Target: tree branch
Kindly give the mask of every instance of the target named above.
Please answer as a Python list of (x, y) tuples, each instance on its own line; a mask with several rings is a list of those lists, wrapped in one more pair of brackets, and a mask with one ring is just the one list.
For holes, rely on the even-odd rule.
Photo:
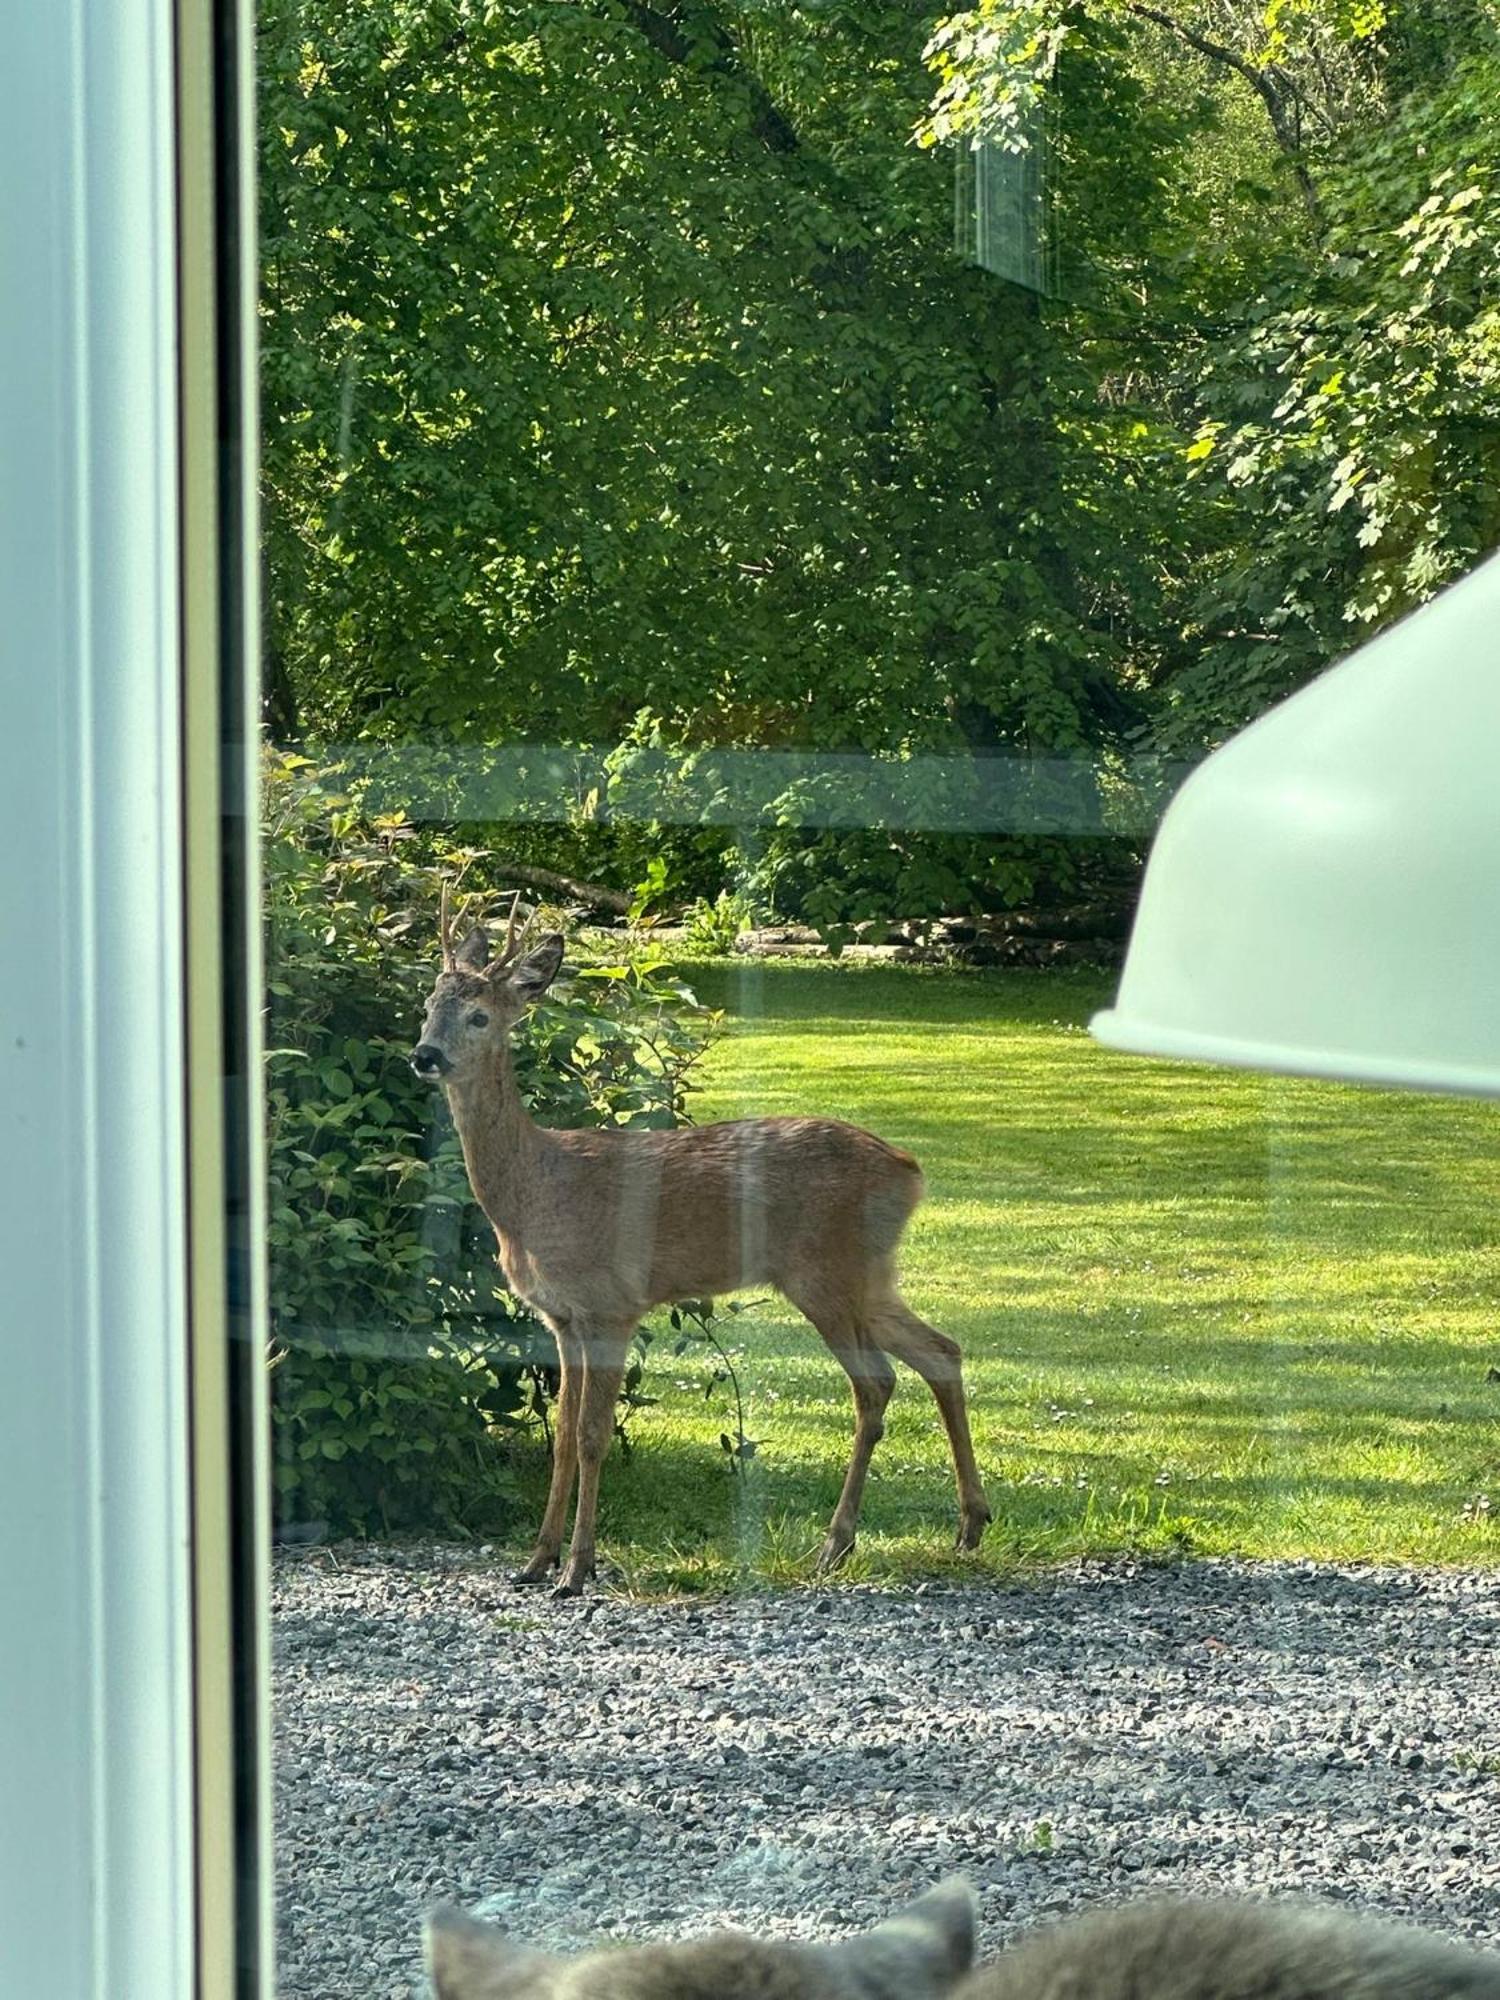
[(1192, 29), (1174, 17), (1140, 0), (1126, 0), (1127, 11), (1172, 33), (1206, 57), (1235, 71), (1261, 97), (1277, 140), (1290, 165), (1315, 232), (1322, 234), (1323, 218), (1321, 200), (1301, 152), (1294, 96), (1291, 107), (1273, 80), (1272, 73), (1249, 60), (1234, 49)]
[(746, 67), (742, 51), (722, 22), (694, 8), (689, 24), (645, 0), (624, 0), (624, 10), (631, 22), (657, 52), (676, 65), (691, 64), (695, 51), (694, 29), (714, 53), (706, 68), (736, 81), (746, 94), (752, 134), (771, 152), (786, 154), (800, 150), (800, 137), (762, 82)]

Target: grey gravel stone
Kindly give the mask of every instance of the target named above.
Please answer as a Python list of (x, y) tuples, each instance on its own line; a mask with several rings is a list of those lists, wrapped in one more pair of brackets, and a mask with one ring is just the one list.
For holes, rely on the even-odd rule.
[(785, 1936), (827, 1938), (874, 1920), (943, 1873), (962, 1868), (979, 1885), (987, 1950), (1019, 1929), (1085, 1905), (1157, 1892), (1296, 1891), (1430, 1923), (1476, 1942), (1500, 1945), (1500, 1753), (1493, 1708), (1500, 1637), (1500, 1574), (1280, 1564), (1081, 1564), (1016, 1581), (750, 1596), (705, 1606), (590, 1598), (589, 1611), (513, 1592), (498, 1554), (426, 1546), (281, 1552), (275, 1571), (278, 1923), (281, 2000), (355, 2000), (420, 1994), (420, 1911), (437, 1899), (480, 1907), (542, 1943), (676, 1935), (727, 1923)]

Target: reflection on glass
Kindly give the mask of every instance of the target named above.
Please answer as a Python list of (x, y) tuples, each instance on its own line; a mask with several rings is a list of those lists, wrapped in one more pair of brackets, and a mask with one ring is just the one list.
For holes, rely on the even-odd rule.
[[(265, 770), (283, 1995), (419, 1992), (421, 1911), (455, 1901), (549, 1951), (676, 1938), (719, 1924), (810, 1943), (869, 1929), (955, 1870), (977, 1885), (980, 1958), (1034, 1922), (1148, 1891), (1298, 1891), (1496, 1941), (1487, 1844), (1500, 1774), (1472, 1689), (1492, 1611), (1497, 1158), (1490, 1107), (1151, 1063), (1102, 1052), (1083, 1026), (1110, 999), (1151, 830), (1203, 752), (1473, 564), (1494, 541), (1495, 51), (1488, 11), (987, 1), (963, 17), (857, 0), (492, 5), (261, 0), (260, 51), (267, 633)], [(560, 1578), (578, 1604), (511, 1583), (552, 1581), (585, 1434), (584, 1515)], [(710, 1128), (746, 1117), (821, 1121), (742, 1153)], [(849, 1129), (825, 1155), (782, 1172), (787, 1136)], [(484, 975), (508, 931), (531, 925), (503, 979)]]

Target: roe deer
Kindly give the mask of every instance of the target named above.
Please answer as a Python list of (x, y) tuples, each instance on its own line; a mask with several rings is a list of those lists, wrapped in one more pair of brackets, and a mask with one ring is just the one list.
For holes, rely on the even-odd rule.
[(645, 1312), (660, 1304), (769, 1281), (807, 1316), (849, 1375), (857, 1419), (852, 1457), (818, 1563), (830, 1569), (851, 1550), (866, 1472), (896, 1377), (888, 1356), (902, 1358), (927, 1381), (946, 1427), (959, 1491), (958, 1547), (976, 1547), (990, 1516), (971, 1445), (958, 1345), (913, 1313), (897, 1292), (893, 1252), (924, 1185), (915, 1160), (862, 1129), (822, 1118), (766, 1117), (670, 1130), (538, 1128), (522, 1105), (509, 1050), (510, 1030), (559, 973), (564, 942), (555, 934), (524, 955), (514, 905), (502, 950), (492, 961), (482, 929), (454, 951), (444, 884), (442, 963), (411, 1064), (419, 1076), (442, 1085), (454, 1118), (474, 1194), (494, 1228), (507, 1285), (555, 1332), (560, 1366), (551, 1485), (535, 1548), (514, 1581), (541, 1585), (558, 1561), (576, 1471), (578, 1508), (558, 1594), (576, 1596), (594, 1569), (598, 1487), (632, 1335)]
[(437, 2000), (946, 2000), (1191, 2000), (1500, 2000), (1500, 1959), (1419, 1930), (1312, 1905), (1222, 1900), (1144, 1902), (1043, 1928), (973, 1973), (973, 1896), (957, 1878), (941, 1885), (874, 1930), (835, 1946), (819, 1947), (719, 1933), (682, 1944), (610, 1949), (563, 1959), (529, 1949), (496, 1928), (451, 1911), (437, 1911), (428, 1921), (427, 1950)]

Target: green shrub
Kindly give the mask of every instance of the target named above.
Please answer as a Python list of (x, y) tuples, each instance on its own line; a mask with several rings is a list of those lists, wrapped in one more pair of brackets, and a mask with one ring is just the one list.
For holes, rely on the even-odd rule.
[(692, 903), (683, 914), (683, 945), (689, 954), (727, 955), (733, 951), (739, 937), (756, 926), (760, 915), (752, 898), (738, 891), (722, 890), (713, 901), (701, 897)]
[[(281, 1519), (357, 1533), (426, 1529), (502, 1532), (510, 1514), (509, 1432), (545, 1421), (557, 1360), (550, 1334), (499, 1287), (492, 1230), (472, 1198), (443, 1100), (411, 1073), (407, 1060), (435, 969), (439, 878), (444, 867), (467, 864), (466, 884), (484, 892), (484, 856), (420, 837), (396, 815), (374, 815), (304, 757), (268, 755), (264, 783), (268, 966), (269, 1235), (275, 1483)], [(536, 1116), (551, 1126), (668, 1126), (684, 1120), (692, 1073), (713, 1021), (662, 962), (642, 957), (629, 964), (583, 964), (535, 1009), (516, 1038), (517, 1075)]]

